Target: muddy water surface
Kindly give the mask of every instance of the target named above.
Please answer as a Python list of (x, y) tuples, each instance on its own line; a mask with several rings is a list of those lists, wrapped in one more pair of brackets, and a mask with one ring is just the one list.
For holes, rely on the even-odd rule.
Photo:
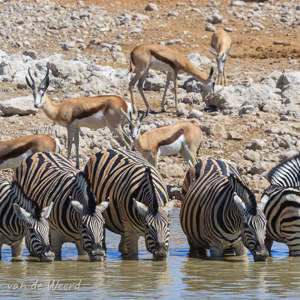
[(90, 263), (84, 259), (78, 260), (76, 248), (71, 244), (65, 244), (63, 248), (63, 260), (50, 263), (43, 263), (26, 261), (27, 251), (23, 252), (24, 262), (11, 262), (11, 253), (9, 247), (3, 246), (0, 279), (0, 287), (1, 297), (8, 299), (19, 297), (26, 298), (46, 298), (73, 299), (77, 298), (88, 299), (102, 299), (119, 298), (134, 299), (138, 298), (149, 299), (187, 299), (191, 298), (236, 299), (254, 298), (261, 299), (281, 298), (290, 299), (299, 298), (300, 286), (300, 258), (289, 258), (287, 247), (281, 244), (275, 244), (273, 248), (273, 257), (268, 258), (267, 262), (258, 262), (254, 263), (251, 255), (245, 258), (240, 258), (231, 256), (220, 260), (205, 260), (188, 257), (188, 245), (179, 223), (179, 209), (175, 209), (171, 215), (172, 222), (171, 227), (170, 256), (166, 262), (156, 262), (151, 260), (151, 256), (144, 246), (144, 239), (140, 239), (139, 261), (127, 261), (122, 259), (117, 249), (120, 236), (107, 232), (107, 259), (103, 262)]

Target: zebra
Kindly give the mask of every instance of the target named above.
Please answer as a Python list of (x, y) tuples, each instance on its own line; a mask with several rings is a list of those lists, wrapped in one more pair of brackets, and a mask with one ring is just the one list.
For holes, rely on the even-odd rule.
[(264, 261), (268, 256), (268, 252), (265, 246), (264, 242), (266, 230), (266, 220), (264, 215), (261, 210), (257, 205), (254, 194), (247, 188), (241, 174), (231, 163), (220, 160), (212, 159), (207, 160), (203, 160), (198, 163), (187, 172), (184, 182), (182, 194), (184, 198), (182, 204), (180, 212), (180, 220), (181, 226), (187, 238), (190, 248), (190, 254), (195, 255), (206, 256), (208, 248), (212, 257), (220, 257), (227, 253), (234, 251), (238, 256), (247, 254), (248, 248), (256, 261)]
[(85, 166), (84, 171), (91, 184), (92, 189), (96, 196), (99, 203), (110, 197), (110, 203), (108, 208), (103, 214), (106, 226), (111, 231), (122, 236), (119, 245), (119, 250), (125, 259), (138, 259), (138, 240), (140, 236), (144, 236), (147, 250), (151, 253), (153, 260), (164, 260), (167, 258), (169, 245), (169, 212), (174, 206), (174, 201), (169, 201), (166, 186), (156, 169), (143, 158), (131, 151), (122, 149), (104, 150), (92, 156)]
[(285, 243), (288, 247), (290, 256), (300, 256), (300, 153), (293, 156), (276, 166), (268, 173), (267, 178), (270, 183), (270, 186), (264, 190), (261, 198), (262, 208), (268, 221), (267, 226), (267, 230), (265, 244), (271, 256), (271, 248), (274, 241), (281, 243)]
[(38, 257), (42, 262), (51, 262), (54, 258), (54, 254), (51, 250), (49, 240), (49, 226), (46, 220), (49, 216), (53, 203), (46, 207), (41, 211), (40, 207), (30, 200), (25, 197), (23, 192), (19, 185), (15, 182), (10, 183), (4, 178), (0, 177), (0, 261), (1, 259), (1, 249), (4, 243), (11, 247), (12, 255), (12, 260), (18, 260), (22, 253), (24, 246), (24, 236), (26, 241), (26, 246), (30, 254), (30, 255)]
[(55, 255), (56, 260), (61, 260), (61, 251), (63, 243), (68, 242), (75, 243), (79, 255), (84, 255), (88, 254), (90, 261), (102, 261), (106, 254), (106, 247), (104, 243), (104, 219), (101, 213), (109, 206), (106, 200), (97, 206), (95, 196), (92, 192), (89, 182), (83, 172), (77, 172), (73, 166), (71, 160), (60, 154), (47, 152), (39, 152), (30, 156), (24, 160), (15, 171), (14, 180), (22, 186), (25, 195), (43, 207), (53, 202), (53, 208), (49, 217), (50, 233), (50, 243)]

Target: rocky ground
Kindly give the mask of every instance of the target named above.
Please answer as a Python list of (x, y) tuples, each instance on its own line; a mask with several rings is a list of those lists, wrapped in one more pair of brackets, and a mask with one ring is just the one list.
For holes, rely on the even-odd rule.
[[(25, 78), (29, 66), (38, 82), (43, 78), (47, 66), (51, 69), (48, 95), (56, 102), (63, 101), (69, 97), (113, 93), (129, 101), (128, 84), (131, 76), (128, 72), (130, 51), (137, 45), (146, 42), (162, 43), (183, 52), (195, 66), (208, 74), (210, 67), (216, 64), (208, 50), (213, 30), (221, 27), (228, 31), (233, 41), (233, 48), (227, 61), (229, 87), (216, 86), (216, 96), (204, 99), (201, 85), (186, 74), (179, 74), (179, 93), (181, 116), (175, 114), (172, 90), (167, 93), (167, 113), (153, 115), (147, 118), (143, 130), (148, 130), (174, 122), (179, 119), (197, 119), (203, 131), (203, 142), (199, 150), (198, 158), (220, 158), (228, 160), (237, 166), (258, 198), (268, 183), (265, 178), (266, 173), (283, 159), (299, 151), (300, 121), (300, 74), (299, 70), (300, 56), (299, 36), (300, 18), (300, 4), (296, 1), (191, 1), (183, 0), (177, 3), (167, 0), (145, 1), (141, 0), (115, 1), (90, 0), (84, 1), (55, 0), (50, 1), (18, 1), (0, 0), (0, 99), (2, 140), (34, 133), (44, 133), (59, 137), (62, 143), (66, 144), (66, 130), (50, 121), (42, 111), (35, 111), (32, 104), (32, 94), (26, 85)], [(120, 146), (107, 128), (95, 131), (83, 129), (81, 133), (81, 168), (90, 156), (101, 149)], [(188, 165), (179, 157), (161, 157), (159, 164), (159, 171), (176, 194), (182, 184)], [(159, 111), (166, 75), (152, 71), (145, 83), (145, 93), (151, 107)], [(137, 89), (135, 93), (140, 110), (145, 108)], [(11, 178), (12, 171), (2, 171), (2, 175)], [(11, 99), (28, 95), (19, 102)]]

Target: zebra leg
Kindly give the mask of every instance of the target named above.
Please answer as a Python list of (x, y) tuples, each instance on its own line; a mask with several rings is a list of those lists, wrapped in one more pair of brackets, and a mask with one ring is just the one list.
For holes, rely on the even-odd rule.
[(270, 256), (271, 256), (271, 250), (273, 243), (273, 239), (271, 239), (267, 234), (265, 240), (265, 245), (268, 251)]
[(238, 244), (234, 246), (234, 249), (237, 256), (246, 256), (248, 252), (248, 249), (244, 246), (242, 242), (239, 242)]
[(128, 248), (128, 253), (126, 257), (123, 258), (134, 260), (138, 259), (138, 242), (139, 236), (135, 231), (128, 228), (124, 228), (125, 230), (124, 236), (126, 245), (127, 250)]
[(89, 254), (83, 249), (83, 245), (82, 245), (81, 241), (77, 241), (79, 242), (75, 242), (76, 247), (78, 252), (78, 256), (85, 256)]
[(51, 230), (50, 233), (50, 244), (52, 249), (55, 254), (55, 260), (61, 260), (61, 251), (63, 243), (63, 240), (60, 234), (56, 231)]
[(25, 238), (22, 238), (22, 239), (16, 242), (11, 245), (12, 255), (12, 259), (13, 261), (17, 261), (22, 260), (21, 256), (24, 248), (25, 242)]
[(118, 249), (120, 253), (121, 251), (121, 253), (126, 256), (128, 254), (128, 250), (126, 246), (125, 238), (123, 234), (121, 234), (121, 238)]
[(218, 257), (222, 257), (224, 254), (224, 250), (219, 248), (215, 246), (210, 246), (209, 249), (210, 249), (210, 253), (211, 257), (215, 257), (214, 258)]
[(189, 246), (190, 246), (189, 255), (191, 257), (203, 258), (207, 257), (207, 249), (201, 247), (193, 243), (192, 241), (188, 240)]

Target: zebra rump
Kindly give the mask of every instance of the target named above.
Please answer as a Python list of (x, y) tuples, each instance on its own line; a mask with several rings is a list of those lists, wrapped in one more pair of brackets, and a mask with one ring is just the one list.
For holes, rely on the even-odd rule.
[(261, 198), (261, 205), (268, 222), (267, 226), (266, 241), (266, 245), (270, 254), (273, 242), (285, 243), (289, 249), (289, 254), (292, 256), (300, 256), (300, 153), (275, 166), (268, 174), (267, 177), (270, 183), (270, 187), (266, 188)]
[(229, 251), (233, 251), (238, 255), (246, 255), (248, 248), (256, 261), (265, 260), (268, 255), (264, 242), (266, 227), (266, 220), (260, 208), (257, 206), (254, 194), (248, 189), (239, 171), (231, 163), (220, 160), (209, 159), (201, 161), (189, 170), (184, 181), (182, 194), (184, 195), (180, 213), (180, 220), (182, 228), (188, 240), (191, 255), (206, 256), (208, 248), (212, 257), (222, 256)]

